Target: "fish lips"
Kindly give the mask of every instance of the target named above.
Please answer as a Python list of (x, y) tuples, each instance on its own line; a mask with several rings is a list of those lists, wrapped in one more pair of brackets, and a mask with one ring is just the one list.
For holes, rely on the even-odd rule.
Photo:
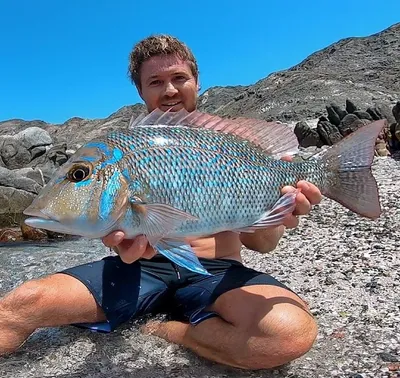
[(44, 229), (46, 230), (55, 232), (65, 234), (77, 235), (78, 233), (77, 232), (72, 230), (66, 226), (57, 221), (49, 219), (43, 218), (34, 217), (30, 217), (24, 220), (24, 222), (29, 226), (35, 228)]
[(67, 234), (78, 235), (75, 228), (73, 231), (71, 228), (55, 219), (52, 218), (40, 210), (34, 209), (30, 209), (29, 207), (23, 211), (23, 215), (31, 216), (25, 219), (24, 223), (33, 228), (38, 228), (60, 233)]
[(31, 227), (42, 229), (59, 233), (80, 236), (92, 239), (103, 237), (112, 231), (116, 221), (109, 222), (107, 225), (101, 224), (100, 225), (91, 223), (86, 219), (75, 219), (68, 221), (67, 219), (59, 220), (43, 212), (44, 211), (28, 207), (23, 213), (26, 215), (31, 216), (25, 219), (24, 223)]

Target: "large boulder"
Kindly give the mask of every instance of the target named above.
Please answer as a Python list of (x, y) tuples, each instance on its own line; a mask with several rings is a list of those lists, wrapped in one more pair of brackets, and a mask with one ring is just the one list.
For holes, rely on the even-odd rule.
[(29, 150), (22, 145), (18, 139), (12, 136), (0, 136), (0, 155), (5, 166), (10, 169), (15, 169), (23, 167), (27, 165), (31, 160), (31, 155)]
[(304, 121), (302, 121), (297, 123), (294, 129), (294, 132), (299, 142), (299, 145), (302, 147), (316, 146), (321, 147), (323, 144), (318, 133), (316, 129), (311, 129), (309, 125)]
[(52, 139), (49, 133), (45, 130), (38, 127), (30, 127), (14, 135), (4, 135), (0, 136), (0, 158), (2, 162), (2, 165), (10, 169), (16, 169), (25, 167), (35, 158), (45, 153), (46, 149), (52, 145)]
[(354, 114), (348, 114), (342, 119), (340, 125), (338, 126), (339, 132), (340, 130), (341, 135), (346, 136), (355, 131), (359, 128), (363, 126), (365, 123)]
[(0, 166), (0, 226), (6, 226), (15, 225), (19, 223), (23, 210), (30, 205), (43, 186), (44, 182), (43, 176), (40, 171), (29, 168), (24, 168), (17, 170), (10, 170)]
[(354, 103), (354, 102), (349, 99), (346, 99), (346, 110), (348, 114), (353, 113), (358, 110), (358, 108)]
[(32, 167), (38, 170), (42, 173), (44, 180), (47, 183), (58, 168), (66, 162), (71, 155), (71, 151), (67, 151), (67, 143), (60, 143), (49, 148), (46, 153), (32, 160), (27, 166)]
[(20, 223), (21, 216), (23, 211), (28, 207), (36, 196), (36, 194), (25, 190), (19, 189), (12, 187), (8, 187), (0, 186), (0, 226), (5, 226), (16, 225)]
[[(30, 193), (37, 194), (43, 186), (43, 177), (40, 172), (31, 168), (25, 168), (17, 170), (10, 170), (4, 167), (0, 167), (0, 186), (11, 188), (20, 189)], [(0, 213), (2, 210), (0, 207)]]
[(326, 145), (332, 145), (336, 143), (342, 139), (343, 138), (339, 130), (336, 126), (332, 124), (328, 121), (322, 120), (323, 121), (320, 120), (317, 125), (317, 131), (320, 137), (322, 142)]
[(397, 101), (396, 105), (393, 107), (392, 112), (392, 113), (394, 117), (396, 122), (399, 123), (400, 123), (400, 101)]
[(15, 135), (15, 139), (19, 141), (26, 149), (30, 150), (35, 147), (40, 146), (44, 146), (52, 144), (52, 139), (49, 133), (45, 130), (41, 128), (37, 127), (30, 127)]

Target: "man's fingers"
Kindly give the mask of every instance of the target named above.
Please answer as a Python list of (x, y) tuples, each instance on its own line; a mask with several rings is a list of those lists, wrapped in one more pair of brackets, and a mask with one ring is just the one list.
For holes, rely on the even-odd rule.
[(307, 198), (303, 193), (299, 193), (296, 197), (296, 207), (294, 212), (292, 213), (295, 215), (307, 215), (311, 210), (311, 205)]
[(148, 246), (142, 257), (145, 259), (149, 259), (153, 258), (156, 254), (157, 252), (152, 247)]
[(296, 216), (292, 215), (290, 216), (288, 216), (284, 221), (283, 225), (288, 229), (296, 228), (299, 224), (299, 220)]
[(102, 239), (103, 244), (108, 247), (114, 247), (120, 244), (124, 238), (125, 234), (121, 231), (115, 231), (104, 237)]
[(130, 264), (142, 257), (146, 251), (147, 245), (147, 240), (145, 236), (140, 235), (134, 239), (124, 239), (118, 246), (118, 254), (124, 263)]
[(305, 181), (299, 181), (297, 185), (297, 188), (301, 189), (302, 194), (307, 197), (308, 201), (312, 204), (310, 205), (315, 205), (320, 203), (322, 199), (322, 195), (319, 189), (314, 185)]
[(288, 156), (283, 156), (281, 159), (281, 160), (289, 162), (293, 160), (293, 157), (290, 155), (286, 155)]
[[(301, 192), (297, 194), (295, 202), (296, 202), (296, 206), (293, 215), (305, 215), (309, 213), (311, 209), (311, 205), (307, 198), (303, 193), (303, 188), (301, 188)], [(285, 186), (287, 187), (282, 188), (282, 194), (286, 194), (287, 193), (292, 192), (296, 189), (295, 188), (290, 186)]]

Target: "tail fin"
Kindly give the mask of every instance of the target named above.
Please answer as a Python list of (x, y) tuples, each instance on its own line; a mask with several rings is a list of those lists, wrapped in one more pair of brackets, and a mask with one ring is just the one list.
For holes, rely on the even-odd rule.
[(381, 209), (377, 184), (371, 172), (371, 167), (374, 156), (376, 140), (386, 123), (386, 120), (379, 120), (362, 127), (346, 137), (323, 153), (321, 157), (322, 161), (330, 172), (329, 179), (323, 194), (362, 216), (374, 219), (378, 218), (381, 213)]

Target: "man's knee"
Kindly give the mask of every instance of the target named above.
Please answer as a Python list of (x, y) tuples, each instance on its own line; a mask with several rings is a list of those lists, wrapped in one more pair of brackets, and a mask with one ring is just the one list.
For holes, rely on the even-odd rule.
[[(276, 319), (268, 319), (268, 324), (260, 324), (259, 330), (261, 334), (255, 348), (258, 353), (254, 354), (254, 359), (249, 360), (249, 369), (256, 369), (271, 368), (285, 364), (294, 360), (307, 353), (312, 347), (317, 336), (318, 328), (316, 323), (312, 316), (305, 312), (301, 315), (296, 311), (292, 313), (289, 311), (285, 313), (276, 311), (275, 315)], [(272, 348), (274, 357), (275, 358), (271, 358), (271, 342), (276, 346)]]
[(278, 319), (280, 320), (279, 326), (277, 328), (280, 332), (277, 339), (283, 350), (286, 351), (288, 361), (298, 358), (308, 352), (312, 347), (317, 336), (318, 328), (315, 320), (311, 315), (304, 311), (302, 316), (297, 315), (293, 316), (287, 315), (282, 319)]
[(0, 299), (0, 310), (1, 316), (9, 321), (9, 322), (18, 324), (22, 322), (28, 328), (36, 328), (34, 322), (35, 317), (30, 316), (38, 309), (40, 309), (40, 304), (46, 294), (46, 290), (40, 279), (36, 280), (27, 281)]

